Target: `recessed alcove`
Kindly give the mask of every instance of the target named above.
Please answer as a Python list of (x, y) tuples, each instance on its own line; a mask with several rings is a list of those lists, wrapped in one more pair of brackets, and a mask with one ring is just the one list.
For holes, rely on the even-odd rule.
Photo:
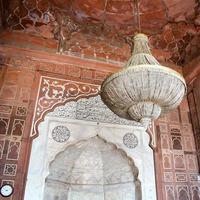
[(49, 169), (49, 174), (46, 179), (45, 183), (44, 200), (54, 200), (56, 199), (63, 200), (67, 199), (72, 200), (80, 199), (85, 200), (91, 199), (96, 200), (119, 200), (123, 199), (130, 200), (136, 199), (137, 200), (141, 200), (141, 189), (140, 182), (138, 179), (138, 170), (131, 158), (129, 158), (123, 150), (119, 150), (116, 146), (105, 141), (98, 136), (97, 136), (81, 141), (68, 147), (63, 151), (59, 153), (51, 163)]

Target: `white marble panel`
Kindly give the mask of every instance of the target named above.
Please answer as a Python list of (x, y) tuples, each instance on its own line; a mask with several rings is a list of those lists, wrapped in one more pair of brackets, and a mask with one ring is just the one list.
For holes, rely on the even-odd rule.
[[(97, 135), (107, 141), (117, 146), (118, 148), (123, 150), (134, 162), (139, 171), (139, 180), (141, 181), (142, 191), (142, 200), (156, 200), (156, 193), (155, 180), (154, 167), (153, 150), (149, 146), (149, 136), (142, 127), (125, 125), (114, 124), (100, 123), (89, 121), (80, 120), (63, 118), (52, 116), (47, 116), (44, 121), (39, 126), (39, 136), (35, 139), (33, 141), (31, 156), (28, 174), (25, 195), (25, 200), (44, 200), (44, 194), (45, 180), (49, 173), (49, 167), (50, 163), (54, 160), (57, 154), (63, 151), (69, 146), (75, 144), (80, 141), (93, 137)], [(53, 129), (57, 126), (65, 126), (70, 130), (70, 135), (69, 139), (65, 142), (57, 142), (53, 139), (51, 134)], [(123, 138), (126, 133), (131, 133), (132, 131), (138, 139), (138, 145), (134, 148), (130, 148), (126, 147), (123, 143)], [(130, 200), (128, 197), (122, 200)]]

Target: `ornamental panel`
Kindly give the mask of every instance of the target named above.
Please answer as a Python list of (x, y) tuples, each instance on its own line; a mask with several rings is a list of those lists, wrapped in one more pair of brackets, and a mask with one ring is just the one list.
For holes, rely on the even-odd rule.
[(135, 148), (138, 144), (138, 139), (134, 133), (126, 133), (123, 138), (123, 142), (126, 147), (131, 149)]
[(36, 105), (34, 115), (34, 123), (32, 132), (31, 136), (35, 136), (38, 132), (37, 127), (38, 129), (38, 124), (43, 120), (44, 114), (45, 113), (49, 112), (58, 105), (62, 105), (66, 103), (68, 101), (76, 101), (80, 98), (86, 98), (92, 96), (96, 96), (99, 92), (99, 86), (97, 85), (87, 83), (83, 83), (70, 80), (62, 79), (58, 79), (50, 77), (45, 76), (41, 76), (40, 78), (40, 82), (36, 101)]
[(69, 129), (65, 126), (56, 126), (52, 131), (52, 138), (57, 142), (61, 143), (65, 142), (69, 139), (70, 135), (70, 133)]
[(5, 164), (3, 175), (8, 176), (15, 176), (16, 174), (17, 169), (17, 165), (15, 164)]

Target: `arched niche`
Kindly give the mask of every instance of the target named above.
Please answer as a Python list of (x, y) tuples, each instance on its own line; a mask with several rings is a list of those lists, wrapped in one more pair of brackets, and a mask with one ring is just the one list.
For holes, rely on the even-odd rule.
[(98, 136), (97, 136), (81, 141), (68, 147), (63, 151), (57, 155), (50, 165), (49, 172), (50, 172), (45, 181), (44, 200), (85, 200), (91, 199), (96, 200), (141, 200), (141, 191), (140, 182), (138, 179), (138, 170), (132, 159), (128, 157), (124, 151), (119, 149), (114, 145), (105, 141)]
[[(142, 200), (156, 200), (155, 176), (154, 169), (153, 150), (149, 147), (150, 136), (145, 132), (144, 128), (137, 123), (130, 121), (125, 121), (112, 113), (101, 101), (100, 97), (98, 96), (86, 99), (86, 98), (68, 102), (64, 105), (61, 105), (57, 107), (50, 113), (45, 116), (44, 121), (40, 122), (38, 129), (38, 136), (33, 140), (31, 152), (30, 161), (25, 192), (25, 200), (44, 200), (45, 181), (51, 172), (49, 166), (59, 153), (64, 151), (64, 150), (72, 145), (75, 145), (81, 141), (90, 139), (98, 135), (106, 141), (114, 145), (119, 149), (121, 149), (126, 153), (128, 157), (132, 159), (137, 167), (139, 172), (138, 178), (141, 182)], [(59, 142), (55, 141), (52, 135), (54, 129), (61, 126), (67, 127), (70, 133), (69, 138), (64, 142)], [(137, 137), (137, 145), (132, 148), (132, 144), (125, 144), (124, 137), (129, 133), (133, 134), (136, 139)], [(127, 138), (127, 143), (129, 143), (129, 138)]]

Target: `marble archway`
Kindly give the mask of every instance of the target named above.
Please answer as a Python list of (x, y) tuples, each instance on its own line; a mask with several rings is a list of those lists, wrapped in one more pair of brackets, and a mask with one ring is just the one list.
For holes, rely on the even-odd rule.
[[(142, 200), (156, 200), (155, 179), (154, 169), (153, 152), (149, 145), (149, 136), (141, 126), (137, 123), (124, 120), (116, 116), (102, 103), (100, 98), (98, 97), (92, 97), (88, 99), (80, 99), (76, 101), (67, 102), (64, 106), (60, 106), (54, 109), (52, 113), (47, 114), (43, 122), (41, 122), (38, 129), (39, 131), (38, 137), (33, 140), (30, 162), (25, 193), (25, 200), (44, 200), (45, 186), (45, 180), (51, 174), (50, 165), (57, 155), (64, 151), (71, 146), (75, 145), (82, 141), (89, 140), (97, 136), (112, 144), (119, 149), (123, 150), (128, 158), (132, 159), (137, 167), (139, 172), (138, 178), (141, 182)], [(54, 200), (59, 198), (57, 198), (47, 200)]]
[(141, 200), (141, 191), (140, 182), (137, 177), (138, 175), (138, 170), (131, 159), (126, 154), (124, 151), (117, 149), (115, 145), (106, 142), (98, 136), (96, 136), (86, 140), (84, 140), (66, 148), (66, 149), (57, 155), (50, 165), (50, 173), (46, 179), (44, 194), (44, 200), (67, 200), (76, 200), (80, 199), (85, 200), (91, 199), (96, 200)]

